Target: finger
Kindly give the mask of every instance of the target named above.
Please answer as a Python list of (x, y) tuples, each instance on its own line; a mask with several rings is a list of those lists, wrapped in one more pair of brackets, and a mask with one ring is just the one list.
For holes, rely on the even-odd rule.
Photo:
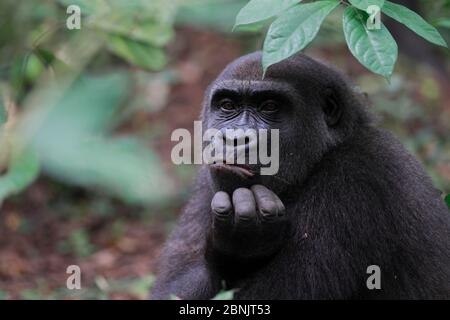
[(256, 207), (255, 200), (253, 194), (250, 189), (242, 188), (237, 188), (233, 193), (232, 199), (234, 208), (235, 216), (235, 223), (239, 225), (246, 226), (253, 225), (256, 221)]
[(226, 192), (218, 191), (214, 196), (211, 202), (211, 208), (213, 212), (214, 216), (214, 221), (221, 223), (232, 223), (233, 217), (233, 209), (230, 197)]
[(251, 187), (251, 189), (254, 195), (257, 206), (257, 209), (260, 215), (260, 218), (264, 221), (272, 221), (277, 218), (279, 209), (279, 205), (277, 202), (278, 197), (272, 191), (265, 187), (261, 185), (255, 185)]
[(284, 205), (280, 198), (274, 193), (273, 194), (274, 196), (277, 204), (278, 210), (278, 216), (281, 217), (285, 217), (286, 214), (286, 210)]

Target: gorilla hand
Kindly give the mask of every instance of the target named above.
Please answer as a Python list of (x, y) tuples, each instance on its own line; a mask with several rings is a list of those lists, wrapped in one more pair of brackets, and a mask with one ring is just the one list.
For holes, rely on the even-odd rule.
[(282, 246), (287, 234), (288, 228), (288, 221), (286, 217), (285, 208), (283, 204), (276, 194), (262, 185), (253, 185), (251, 189), (243, 188), (239, 188), (234, 191), (232, 195), (232, 200), (226, 192), (220, 191), (215, 194), (211, 204), (213, 215), (212, 231), (211, 238), (213, 251), (226, 257), (235, 260), (243, 262), (264, 259), (269, 257), (276, 253)]

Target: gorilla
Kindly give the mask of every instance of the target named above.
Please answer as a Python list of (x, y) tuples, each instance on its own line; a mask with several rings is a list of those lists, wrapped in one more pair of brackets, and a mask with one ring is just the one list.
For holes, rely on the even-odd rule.
[[(192, 195), (162, 253), (157, 278), (151, 293), (152, 299), (167, 299), (173, 294), (183, 299), (210, 299), (223, 289), (235, 289), (234, 299), (450, 299), (450, 213), (420, 163), (389, 133), (377, 127), (375, 119), (366, 108), (364, 100), (339, 72), (302, 54), (298, 54), (270, 67), (263, 78), (260, 51), (242, 57), (229, 64), (206, 91), (201, 117), (203, 128), (279, 129), (279, 171), (274, 175), (258, 174), (261, 164), (243, 164), (219, 163), (205, 164), (200, 168)], [(371, 276), (368, 266), (378, 266), (380, 285), (375, 288), (368, 285)]]

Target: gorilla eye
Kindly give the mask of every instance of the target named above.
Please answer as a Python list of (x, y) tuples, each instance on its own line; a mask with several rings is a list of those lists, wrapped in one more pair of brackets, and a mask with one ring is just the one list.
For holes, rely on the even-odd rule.
[(274, 101), (270, 100), (263, 103), (260, 108), (262, 112), (269, 113), (274, 113), (278, 111), (279, 107), (277, 103)]
[(235, 109), (235, 105), (232, 100), (228, 99), (224, 99), (219, 103), (219, 107), (224, 111), (227, 112), (234, 111)]

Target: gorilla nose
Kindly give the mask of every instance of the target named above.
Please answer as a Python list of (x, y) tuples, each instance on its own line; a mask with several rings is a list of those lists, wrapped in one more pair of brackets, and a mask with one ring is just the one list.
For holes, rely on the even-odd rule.
[(222, 138), (225, 158), (225, 163), (243, 164), (248, 163), (255, 164), (257, 161), (257, 151), (258, 141), (257, 134), (255, 129), (242, 129), (225, 129), (221, 130), (220, 134)]

